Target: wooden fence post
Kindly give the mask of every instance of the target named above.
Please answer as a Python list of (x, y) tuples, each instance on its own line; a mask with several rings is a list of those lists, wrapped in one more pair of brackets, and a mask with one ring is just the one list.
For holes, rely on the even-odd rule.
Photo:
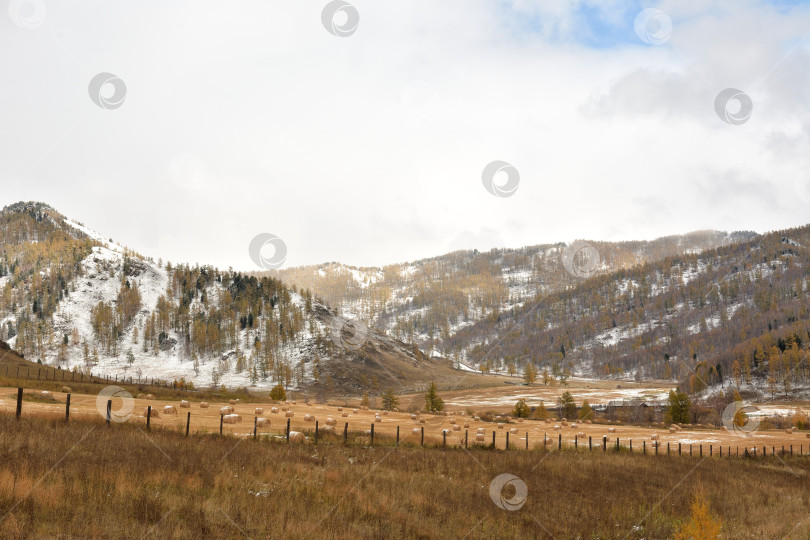
[(223, 433), (224, 414), (221, 413), (220, 417), (220, 435), (224, 434)]
[(562, 446), (562, 436), (560, 433), (558, 436), (558, 450), (561, 450)]
[(589, 436), (589, 451), (592, 451), (592, 438), (593, 437)]
[(71, 398), (71, 394), (68, 393), (66, 397), (66, 423), (69, 422), (70, 406)]
[(447, 432), (444, 430), (442, 430), (443, 440), (443, 448), (446, 448), (446, 438)]
[(643, 455), (646, 455), (646, 440), (644, 440), (643, 443)]
[(606, 452), (607, 436), (604, 436), (603, 434), (603, 452)]
[(468, 430), (465, 430), (465, 433), (464, 446), (466, 450), (468, 447)]
[(374, 440), (374, 423), (371, 424), (370, 437), (370, 444), (373, 448)]
[(632, 454), (632, 439), (629, 439), (629, 449)]
[[(187, 438), (189, 436), (190, 426), (190, 417), (191, 415), (190, 410), (187, 414), (187, 419), (186, 432), (185, 434)], [(255, 431), (254, 433), (254, 439), (255, 437)]]
[(346, 422), (344, 426), (344, 432), (343, 430), (344, 440), (344, 444), (347, 444), (348, 440), (348, 422)]
[(496, 433), (493, 429), (492, 436), (492, 449), (494, 450), (496, 447)]
[(424, 446), (424, 426), (422, 426), (421, 429), (421, 439), (420, 444), (423, 448)]
[(400, 438), (400, 427), (401, 426), (397, 425), (396, 440), (396, 445), (398, 446)]
[(17, 400), (16, 411), (16, 420), (20, 420), (22, 409), (23, 388), (18, 388)]
[[(319, 443), (318, 442), (319, 430), (319, 422), (317, 419), (315, 422), (315, 444)], [(254, 440), (255, 438), (255, 427), (254, 429)]]
[(108, 399), (107, 403), (106, 412), (106, 424), (108, 428), (110, 426), (111, 416), (111, 412), (112, 400)]
[(616, 440), (616, 451), (619, 451), (620, 447), (619, 437), (617, 437)]
[(289, 418), (287, 418), (286, 433), (286, 437), (289, 442), (290, 432), (290, 425), (291, 419)]
[[(151, 413), (152, 407), (150, 404), (148, 407), (147, 405), (147, 422), (146, 424), (147, 430), (150, 430), (151, 417)], [(221, 431), (221, 426), (220, 428), (220, 433)]]
[(529, 450), (529, 436), (528, 432), (526, 432), (525, 437), (525, 446), (526, 450)]
[(510, 432), (507, 431), (506, 434), (506, 443), (505, 450), (509, 450), (509, 440)]

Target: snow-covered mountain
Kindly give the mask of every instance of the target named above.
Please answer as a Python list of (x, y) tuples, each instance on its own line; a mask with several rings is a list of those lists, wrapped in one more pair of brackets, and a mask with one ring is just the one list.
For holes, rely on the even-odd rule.
[(345, 316), (357, 318), (398, 338), (416, 343), (433, 354), (449, 357), (460, 367), (469, 359), (469, 349), (498, 336), (478, 336), (469, 342), (457, 338), (463, 330), (488, 319), (496, 320), (503, 315), (519, 309), (539, 295), (546, 295), (576, 287), (584, 278), (601, 275), (674, 256), (694, 254), (720, 246), (743, 242), (757, 237), (757, 233), (743, 232), (698, 231), (682, 235), (665, 237), (650, 241), (620, 242), (577, 242), (533, 246), (517, 249), (494, 249), (488, 252), (460, 251), (433, 258), (382, 267), (354, 267), (334, 262), (313, 266), (280, 269), (269, 273), (290, 284), (295, 284), (314, 290)]
[(0, 337), (33, 361), (110, 376), (156, 378), (210, 386), (269, 388), (276, 384), (322, 392), (344, 392), (391, 387), (400, 390), (420, 387), (432, 380), (453, 374), (448, 362), (428, 358), (416, 348), (338, 316), (307, 290), (293, 290), (276, 279), (252, 277), (207, 267), (176, 267), (138, 255), (41, 203), (20, 203), (4, 208), (0, 217)]

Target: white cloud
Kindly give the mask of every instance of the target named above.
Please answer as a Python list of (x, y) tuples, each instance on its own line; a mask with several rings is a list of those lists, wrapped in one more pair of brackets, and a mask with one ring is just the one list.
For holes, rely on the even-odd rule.
[[(289, 265), (338, 260), (354, 264), (381, 264), (430, 256), (461, 247), (485, 249), (582, 238), (611, 239), (646, 238), (704, 228), (767, 230), (806, 223), (810, 209), (794, 188), (801, 171), (807, 170), (809, 43), (800, 41), (810, 27), (808, 9), (778, 10), (752, 0), (718, 8), (713, 2), (666, 2), (656, 5), (673, 17), (672, 38), (662, 47), (647, 46), (633, 35), (634, 12), (624, 4), (541, 2), (355, 2), (361, 17), (358, 32), (344, 39), (328, 34), (320, 24), (321, 2), (142, 2), (126, 5), (89, 1), (79, 10), (50, 2), (45, 21), (33, 31), (0, 20), (0, 66), (7, 82), (0, 89), (0, 174), (4, 204), (23, 199), (40, 199), (123, 243), (156, 257), (251, 269), (247, 244), (259, 232), (272, 232), (287, 241)], [(748, 91), (754, 102), (754, 114), (744, 126), (727, 126), (714, 115), (714, 96), (729, 85)], [(102, 71), (120, 75), (129, 89), (124, 105), (112, 112), (95, 106), (86, 92), (90, 78)], [(515, 196), (499, 200), (481, 186), (481, 169), (494, 159), (509, 162), (520, 170), (521, 184)], [(579, 43), (593, 34), (575, 10), (584, 6), (608, 17), (606, 27), (628, 32), (627, 42), (597, 50)]]

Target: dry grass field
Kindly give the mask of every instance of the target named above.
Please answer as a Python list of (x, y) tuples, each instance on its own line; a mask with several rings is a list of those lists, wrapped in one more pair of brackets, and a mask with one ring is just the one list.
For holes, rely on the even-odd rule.
[[(98, 415), (76, 416), (69, 424), (37, 409), (40, 403), (27, 401), (21, 421), (4, 410), (0, 416), (0, 537), (5, 538), (426, 538), (671, 538), (693, 517), (689, 506), (699, 494), (726, 538), (807, 538), (810, 530), (806, 509), (810, 497), (808, 457), (739, 459), (631, 455), (627, 452), (508, 451), (420, 448), (407, 445), (371, 447), (353, 436), (346, 446), (338, 438), (326, 437), (318, 443), (290, 444), (280, 439), (209, 435), (185, 436), (168, 428), (146, 432), (138, 420), (106, 426)], [(499, 507), (494, 500), (514, 501), (519, 493), (509, 486), (494, 499), (489, 492), (495, 478), (504, 473), (512, 474), (527, 487), (522, 507), (513, 511)], [(161, 427), (174, 427), (175, 419), (161, 423)]]
[[(401, 443), (420, 445), (423, 427), (426, 445), (443, 445), (443, 430), (447, 430), (447, 446), (463, 446), (466, 433), (468, 446), (475, 444), (475, 435), (480, 427), (485, 433), (484, 443), (491, 446), (494, 431), (497, 448), (504, 449), (508, 432), (510, 446), (525, 451), (527, 434), (529, 450), (546, 447), (550, 450), (558, 448), (561, 435), (563, 445), (587, 447), (590, 439), (595, 447), (601, 445), (603, 437), (607, 436), (609, 445), (614, 445), (617, 437), (621, 447), (633, 446), (632, 451), (653, 453), (653, 436), (660, 443), (659, 454), (665, 453), (669, 443), (671, 452), (676, 452), (679, 443), (683, 453), (694, 452), (719, 453), (722, 446), (724, 455), (731, 449), (733, 455), (757, 448), (760, 454), (765, 446), (769, 453), (783, 451), (810, 454), (810, 439), (803, 430), (790, 434), (782, 430), (759, 429), (745, 436), (719, 428), (688, 428), (672, 433), (664, 426), (651, 427), (578, 423), (514, 419), (507, 423), (477, 421), (464, 410), (452, 409), (445, 415), (416, 414), (417, 419), (412, 419), (412, 413), (365, 410), (356, 405), (347, 406), (294, 402), (272, 404), (266, 400), (233, 404), (234, 412), (242, 417), (241, 423), (223, 425), (223, 434), (239, 437), (253, 436), (254, 416), (265, 417), (271, 425), (257, 428), (258, 436), (282, 436), (286, 434), (287, 421), (285, 407), (291, 411), (290, 430), (303, 432), (313, 439), (316, 419), (321, 435), (329, 417), (335, 421), (335, 431), (341, 435), (346, 423), (350, 433), (364, 435), (374, 423), (375, 441), (379, 443), (394, 441), (399, 426)], [(208, 408), (200, 408), (200, 401), (189, 401), (189, 408), (181, 408), (176, 400), (160, 399), (152, 400), (132, 398), (131, 409), (122, 410), (123, 403), (118, 397), (113, 399), (114, 418), (124, 415), (127, 423), (145, 427), (147, 405), (158, 411), (159, 416), (150, 420), (153, 428), (185, 432), (187, 413), (191, 412), (190, 433), (218, 434), (220, 427), (220, 410), (227, 402), (210, 402)], [(53, 401), (40, 400), (24, 402), (23, 416), (35, 413), (51, 415), (55, 418), (64, 416), (66, 394), (53, 391)], [(95, 395), (73, 394), (71, 400), (71, 418), (102, 418)], [(0, 413), (13, 414), (16, 406), (16, 388), (0, 388)], [(164, 414), (164, 406), (174, 406), (178, 414)], [(255, 416), (256, 408), (261, 408), (264, 412)], [(39, 391), (31, 390), (25, 394), (36, 395)], [(100, 408), (103, 414), (105, 407), (103, 399)], [(311, 421), (304, 420), (308, 414), (312, 417)], [(279, 410), (271, 413), (273, 407)]]

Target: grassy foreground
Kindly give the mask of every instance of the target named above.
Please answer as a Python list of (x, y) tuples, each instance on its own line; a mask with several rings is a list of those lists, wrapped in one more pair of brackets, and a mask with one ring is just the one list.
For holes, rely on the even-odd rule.
[[(810, 532), (807, 510), (810, 497), (809, 458), (728, 459), (629, 455), (625, 453), (526, 452), (343, 446), (339, 443), (290, 445), (282, 441), (253, 441), (213, 435), (185, 437), (170, 431), (148, 433), (135, 425), (121, 424), (106, 428), (102, 422), (79, 421), (66, 425), (60, 420), (30, 417), (17, 422), (5, 414), (0, 417), (0, 538), (80, 537), (89, 538), (550, 538), (671, 538), (690, 517), (690, 502), (701, 492), (712, 514), (721, 522), (724, 538), (807, 538)], [(518, 476), (529, 488), (525, 506), (513, 512), (495, 506), (489, 494), (490, 482), (503, 472)]]

